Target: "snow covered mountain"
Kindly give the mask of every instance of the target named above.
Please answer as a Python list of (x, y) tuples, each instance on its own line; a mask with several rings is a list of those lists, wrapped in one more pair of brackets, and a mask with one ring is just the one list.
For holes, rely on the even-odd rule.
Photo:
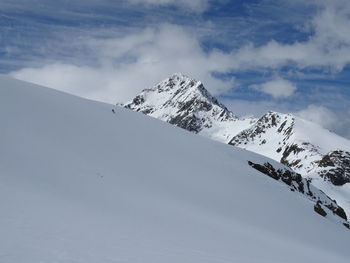
[(336, 185), (341, 185), (350, 182), (350, 152), (350, 141), (326, 130), (318, 125), (289, 114), (283, 114), (275, 112), (269, 112), (263, 116), (253, 125), (232, 138), (229, 144), (263, 154), (284, 164), (290, 167), (295, 171), (308, 176), (317, 174)]
[[(229, 144), (243, 148), (269, 157), (290, 167), (295, 171), (312, 180), (321, 189), (334, 198), (350, 213), (350, 186), (346, 183), (350, 183), (350, 141), (335, 134), (325, 129), (314, 123), (310, 122), (289, 114), (283, 114), (275, 112), (269, 112), (263, 116), (251, 127), (241, 132), (232, 138)], [(336, 185), (338, 187), (333, 187), (328, 184)]]
[[(270, 112), (258, 119), (250, 118), (241, 119), (237, 117), (207, 91), (201, 83), (181, 74), (175, 74), (151, 89), (147, 89), (124, 106), (133, 110), (138, 111), (188, 130), (222, 142), (227, 143), (264, 155), (290, 167), (307, 178), (329, 182), (334, 185), (341, 186), (350, 182), (350, 141), (335, 134), (313, 123), (289, 114)], [(340, 190), (345, 193), (345, 197), (339, 197), (341, 202), (350, 214), (350, 189), (345, 191)], [(328, 192), (328, 183), (318, 182), (318, 186)]]
[(0, 208), (0, 261), (8, 263), (66, 262), (70, 263), (115, 262), (240, 262), (349, 262), (350, 252), (347, 248), (350, 241), (349, 231), (341, 224), (348, 225), (344, 211), (332, 200), (306, 180), (294, 173), (288, 168), (266, 157), (183, 131), (163, 122), (117, 107), (80, 98), (53, 90), (0, 76)]
[(124, 106), (135, 111), (141, 112), (152, 117), (165, 121), (192, 132), (198, 133), (217, 140), (227, 142), (232, 138), (232, 132), (237, 133), (248, 127), (255, 122), (255, 119), (239, 119), (205, 89), (202, 83), (179, 73), (176, 73), (152, 88), (144, 90), (131, 101), (125, 104)]

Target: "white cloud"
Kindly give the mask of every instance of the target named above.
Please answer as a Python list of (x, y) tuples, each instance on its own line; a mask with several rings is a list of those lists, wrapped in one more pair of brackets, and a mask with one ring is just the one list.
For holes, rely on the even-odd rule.
[(294, 105), (291, 105), (287, 103), (278, 103), (278, 101), (272, 100), (252, 101), (237, 99), (231, 100), (233, 99), (225, 99), (221, 101), (236, 115), (239, 116), (251, 116), (260, 117), (266, 113), (267, 112), (272, 110), (273, 111), (280, 112), (284, 113), (291, 112)]
[(338, 134), (345, 137), (350, 139), (350, 109), (348, 112), (338, 113), (337, 114), (325, 107), (317, 105), (309, 105), (308, 107), (295, 113), (297, 115), (304, 119), (309, 120), (318, 124), (325, 128)]
[(129, 3), (134, 4), (152, 5), (159, 6), (163, 6), (170, 5), (189, 10), (195, 12), (202, 12), (206, 10), (208, 8), (209, 4), (209, 0), (127, 0)]
[(295, 113), (302, 118), (309, 120), (318, 124), (328, 129), (332, 129), (336, 123), (338, 118), (337, 117), (334, 113), (327, 108), (322, 106), (314, 105), (309, 105), (308, 107), (304, 109), (297, 112)]
[(201, 80), (211, 92), (215, 94), (224, 92), (232, 88), (234, 83), (233, 79), (221, 80), (212, 76), (211, 72), (227, 70), (227, 66), (221, 65), (219, 56), (212, 56), (203, 51), (197, 38), (180, 27), (166, 24), (156, 28), (150, 28), (122, 37), (106, 40), (99, 40), (93, 39), (89, 41), (84, 40), (89, 47), (90, 53), (94, 51), (99, 67), (78, 66), (61, 63), (50, 64), (39, 68), (27, 68), (11, 73), (14, 77), (50, 87), (92, 99), (114, 103), (119, 102), (125, 102), (143, 89), (148, 88), (175, 72), (182, 72), (194, 78)]
[(256, 85), (252, 85), (251, 88), (253, 88), (259, 91), (270, 95), (274, 98), (284, 98), (289, 97), (293, 95), (297, 89), (296, 85), (289, 81), (279, 77), (276, 77), (276, 78), (270, 81), (260, 84)]
[(236, 62), (232, 64), (232, 70), (241, 70), (259, 68), (278, 68), (285, 65), (293, 65), (301, 69), (311, 67), (324, 69), (334, 71), (341, 71), (346, 65), (350, 63), (350, 35), (349, 31), (350, 25), (350, 1), (344, 0), (326, 0), (322, 1), (314, 1), (318, 10), (307, 26), (310, 31), (311, 35), (306, 41), (296, 41), (291, 44), (286, 44), (278, 42), (273, 39), (266, 44), (261, 46), (256, 46), (250, 43), (230, 53), (230, 59)]
[(233, 72), (240, 71), (262, 69), (278, 69), (284, 66), (289, 65), (299, 69), (314, 68), (321, 69), (328, 72), (337, 72), (342, 70), (346, 65), (350, 64), (350, 35), (349, 31), (350, 25), (350, 1), (344, 0), (324, 0), (322, 1), (313, 1), (317, 8), (317, 12), (304, 28), (308, 28), (310, 35), (306, 40), (285, 44), (272, 39), (266, 44), (259, 46), (249, 43), (239, 48), (226, 53), (219, 51), (210, 54), (213, 60), (220, 64), (216, 66), (226, 71), (229, 70)]

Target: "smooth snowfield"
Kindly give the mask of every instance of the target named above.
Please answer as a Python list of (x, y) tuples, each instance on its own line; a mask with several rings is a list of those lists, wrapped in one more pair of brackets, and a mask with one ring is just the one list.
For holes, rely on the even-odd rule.
[(267, 158), (198, 136), (155, 119), (124, 109), (116, 108), (116, 114), (111, 113), (113, 106), (94, 102), (4, 77), (0, 77), (0, 263), (51, 263), (142, 262), (146, 263), (263, 262), (350, 262), (350, 233), (345, 227), (335, 224), (315, 213), (311, 202), (299, 195), (287, 190), (285, 186), (260, 173), (247, 165), (247, 160), (262, 162)]

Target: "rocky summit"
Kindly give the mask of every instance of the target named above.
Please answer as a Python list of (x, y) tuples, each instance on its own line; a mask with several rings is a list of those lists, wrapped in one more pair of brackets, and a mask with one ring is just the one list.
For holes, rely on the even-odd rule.
[(190, 131), (197, 133), (206, 128), (211, 128), (215, 122), (226, 122), (234, 120), (238, 118), (231, 112), (205, 89), (202, 83), (179, 73), (171, 76), (152, 88), (144, 90), (130, 102), (126, 103), (125, 107), (165, 121)]
[(141, 112), (152, 117), (162, 120), (192, 132), (201, 134), (216, 140), (227, 143), (231, 138), (233, 133), (237, 133), (249, 127), (256, 120), (252, 118), (238, 118), (213, 96), (208, 91), (201, 82), (190, 78), (180, 73), (176, 73), (149, 89), (145, 89), (133, 99), (122, 106), (134, 111)]

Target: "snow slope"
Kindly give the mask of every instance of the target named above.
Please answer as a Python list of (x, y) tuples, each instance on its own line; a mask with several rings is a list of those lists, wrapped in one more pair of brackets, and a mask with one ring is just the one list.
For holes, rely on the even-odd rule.
[(348, 246), (350, 239), (350, 232), (344, 227), (331, 221), (332, 216), (322, 217), (313, 211), (313, 202), (277, 181), (273, 180), (247, 165), (247, 160), (257, 163), (269, 162), (278, 167), (282, 167), (269, 159), (244, 150), (206, 139), (152, 118), (117, 107), (113, 115), (111, 105), (98, 103), (5, 77), (0, 77), (0, 235), (0, 262), (13, 263), (63, 262), (67, 263), (158, 262), (231, 262), (348, 262), (350, 257)]

